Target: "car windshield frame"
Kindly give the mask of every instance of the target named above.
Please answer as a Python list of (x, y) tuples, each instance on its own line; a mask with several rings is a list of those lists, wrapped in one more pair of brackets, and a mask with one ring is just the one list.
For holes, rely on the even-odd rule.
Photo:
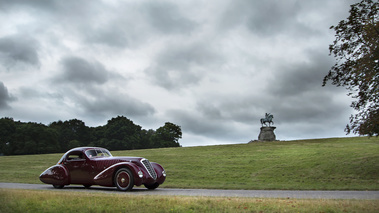
[(91, 159), (92, 158), (105, 158), (112, 157), (112, 155), (107, 149), (101, 148), (92, 148), (94, 149), (89, 149), (85, 151), (86, 156)]

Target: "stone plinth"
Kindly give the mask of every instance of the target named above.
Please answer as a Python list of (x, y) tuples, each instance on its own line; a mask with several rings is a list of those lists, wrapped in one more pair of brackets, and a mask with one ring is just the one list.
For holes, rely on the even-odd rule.
[(275, 137), (274, 130), (277, 128), (275, 127), (261, 127), (261, 129), (258, 139), (260, 141), (275, 141), (276, 139), (276, 135)]

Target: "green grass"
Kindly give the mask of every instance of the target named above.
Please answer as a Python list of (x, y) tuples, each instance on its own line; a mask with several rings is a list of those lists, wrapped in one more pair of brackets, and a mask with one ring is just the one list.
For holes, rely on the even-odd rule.
[[(350, 138), (316, 139), (312, 140), (286, 141), (229, 145), (190, 147), (153, 149), (143, 150), (115, 151), (111, 153), (115, 156), (140, 156), (163, 165), (168, 175), (166, 181), (161, 187), (198, 188), (233, 189), (254, 189), (331, 190), (379, 190), (379, 137), (354, 137)], [(62, 154), (50, 154), (46, 155), (0, 156), (0, 182), (41, 183), (37, 177), (47, 168), (57, 163)]]
[(199, 197), (167, 196), (155, 196), (133, 195), (127, 193), (123, 194), (90, 193), (70, 192), (44, 191), (30, 190), (0, 189), (0, 212), (53, 212), (57, 213), (64, 212), (374, 212), (379, 212), (379, 200), (336, 200), (314, 199), (272, 199), (250, 198)]

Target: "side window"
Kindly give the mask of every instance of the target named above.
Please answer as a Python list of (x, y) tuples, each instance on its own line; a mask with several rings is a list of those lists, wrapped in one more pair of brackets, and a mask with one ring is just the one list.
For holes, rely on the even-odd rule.
[(83, 153), (79, 152), (71, 152), (73, 153), (69, 153), (67, 156), (67, 160), (69, 161), (82, 160), (83, 160), (85, 159), (83, 155)]
[(97, 154), (95, 150), (88, 150), (87, 149), (86, 154), (88, 158), (92, 158), (97, 156)]

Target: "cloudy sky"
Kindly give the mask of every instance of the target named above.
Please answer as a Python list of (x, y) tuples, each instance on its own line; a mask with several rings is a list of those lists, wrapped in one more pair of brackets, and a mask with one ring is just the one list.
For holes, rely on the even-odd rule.
[(274, 115), (276, 137), (280, 140), (345, 136), (344, 128), (353, 112), (349, 106), (351, 101), (344, 89), (331, 86), (322, 87), (322, 80), (335, 61), (329, 54), (328, 47), (334, 39), (334, 31), (328, 28), (349, 16), (350, 5), (358, 1), (348, 0), (193, 0), (189, 1), (107, 0), (80, 1), (76, 0), (0, 0), (0, 117), (9, 117), (26, 122), (30, 121), (47, 124), (60, 120), (80, 119), (88, 126), (105, 125), (109, 119), (121, 115), (129, 118), (144, 129), (157, 129), (167, 121), (182, 126), (183, 137), (179, 142), (184, 146), (242, 143), (257, 139), (260, 131), (260, 120), (267, 112)]

